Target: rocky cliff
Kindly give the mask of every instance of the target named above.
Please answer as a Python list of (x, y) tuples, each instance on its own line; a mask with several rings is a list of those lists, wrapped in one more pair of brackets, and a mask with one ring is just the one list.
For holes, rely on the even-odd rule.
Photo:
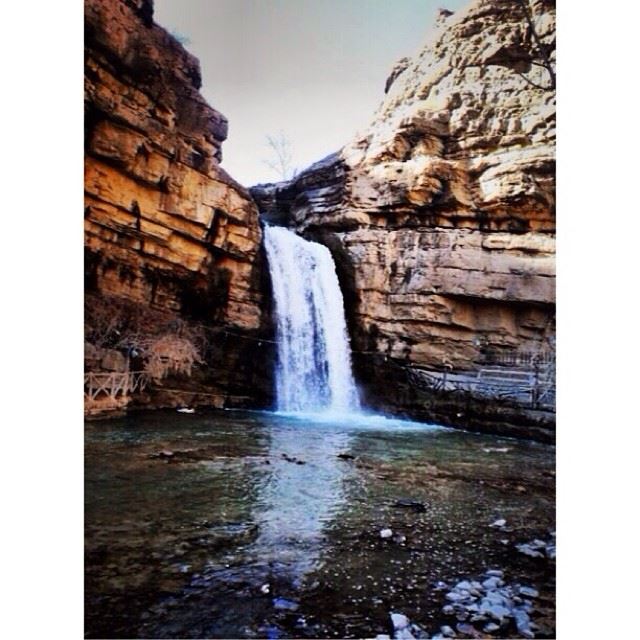
[(255, 384), (255, 367), (248, 364), (257, 342), (241, 339), (262, 335), (261, 261), (258, 211), (247, 191), (220, 168), (221, 146), (227, 135), (227, 119), (207, 104), (198, 91), (201, 85), (199, 62), (173, 37), (153, 22), (153, 3), (149, 0), (85, 0), (85, 285), (89, 303), (87, 317), (90, 363), (94, 362), (102, 347), (127, 347), (120, 321), (111, 326), (111, 335), (98, 335), (103, 316), (146, 316), (146, 326), (136, 326), (136, 339), (161, 334), (181, 320), (192, 327), (226, 329), (207, 342), (220, 347), (208, 358), (209, 373), (222, 393), (229, 393), (230, 376), (234, 377), (235, 393), (252, 395)]
[(477, 0), (457, 13), (442, 11), (425, 47), (414, 58), (400, 60), (386, 82), (386, 95), (370, 126), (342, 149), (308, 169), (290, 183), (255, 187), (252, 192), (266, 218), (284, 222), (305, 236), (321, 240), (333, 250), (345, 291), (358, 373), (373, 404), (457, 424), (517, 423), (553, 425), (553, 417), (510, 410), (493, 395), (482, 407), (467, 399), (464, 409), (451, 395), (421, 394), (407, 372), (416, 367), (465, 379), (505, 355), (515, 359), (526, 354), (538, 354), (547, 362), (553, 358), (555, 305), (555, 3), (545, 0)]

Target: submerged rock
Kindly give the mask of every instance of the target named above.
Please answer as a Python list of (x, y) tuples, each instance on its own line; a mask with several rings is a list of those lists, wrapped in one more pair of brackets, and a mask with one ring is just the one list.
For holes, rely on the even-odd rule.
[(279, 597), (273, 599), (273, 604), (274, 608), (279, 610), (296, 611), (299, 607), (299, 603)]
[(426, 506), (421, 502), (413, 500), (407, 499), (400, 499), (395, 502), (393, 506), (399, 508), (404, 508), (411, 509), (418, 513), (422, 513), (426, 512)]

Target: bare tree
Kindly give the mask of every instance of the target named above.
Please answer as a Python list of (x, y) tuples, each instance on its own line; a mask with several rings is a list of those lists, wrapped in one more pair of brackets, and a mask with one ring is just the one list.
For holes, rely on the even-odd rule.
[(157, 382), (172, 373), (191, 376), (193, 365), (203, 361), (197, 349), (190, 340), (171, 334), (166, 334), (159, 337), (150, 344), (148, 350), (148, 360), (144, 370)]
[(293, 157), (290, 140), (282, 130), (276, 136), (266, 135), (267, 143), (271, 153), (271, 158), (264, 160), (264, 163), (278, 175), (279, 179), (285, 181), (293, 179), (297, 175), (297, 170), (293, 165)]
[(541, 89), (551, 91), (555, 90), (556, 86), (556, 74), (551, 61), (550, 52), (549, 48), (541, 39), (536, 30), (534, 20), (531, 13), (528, 0), (518, 0), (521, 9), (529, 28), (531, 38), (537, 50), (539, 60), (532, 58), (531, 63), (535, 65), (542, 66), (546, 69), (550, 77), (550, 84), (547, 86), (540, 86), (528, 79), (524, 74), (520, 73), (521, 77), (534, 86)]

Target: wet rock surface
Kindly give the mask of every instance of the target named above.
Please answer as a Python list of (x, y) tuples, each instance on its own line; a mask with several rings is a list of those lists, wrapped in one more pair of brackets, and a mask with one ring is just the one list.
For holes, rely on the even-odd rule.
[[(306, 424), (255, 412), (200, 412), (186, 421), (172, 410), (87, 425), (86, 512), (86, 628), (88, 637), (277, 637), (282, 638), (435, 637), (447, 626), (459, 637), (473, 637), (472, 633), (503, 637), (554, 637), (555, 561), (550, 557), (529, 557), (515, 547), (535, 540), (553, 541), (554, 513), (553, 447), (452, 431), (362, 429)], [(510, 451), (499, 456), (485, 453), (483, 448), (508, 444)], [(403, 615), (410, 624), (395, 628), (391, 614)], [(501, 517), (507, 521), (502, 529), (488, 526)], [(347, 463), (337, 456), (343, 452), (356, 457)], [(528, 487), (526, 495), (514, 490), (520, 483)], [(305, 459), (304, 466), (289, 462), (286, 458)], [(423, 504), (424, 510), (396, 504)]]

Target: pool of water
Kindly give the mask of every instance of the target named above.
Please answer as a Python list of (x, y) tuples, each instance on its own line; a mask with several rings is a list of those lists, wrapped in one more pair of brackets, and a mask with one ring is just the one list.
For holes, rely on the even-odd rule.
[[(87, 637), (231, 638), (254, 637), (369, 637), (391, 633), (389, 612), (401, 612), (422, 628), (426, 638), (454, 620), (441, 611), (447, 600), (434, 584), (481, 576), (490, 567), (505, 571), (505, 579), (533, 585), (540, 592), (534, 616), (540, 638), (554, 635), (555, 560), (521, 554), (515, 546), (533, 539), (549, 540), (555, 528), (555, 452), (552, 446), (379, 418), (297, 417), (261, 412), (216, 411), (181, 414), (171, 411), (159, 411), (85, 424), (85, 612)], [(383, 529), (391, 529), (389, 537), (380, 536)], [(502, 518), (504, 526), (490, 526)]]

